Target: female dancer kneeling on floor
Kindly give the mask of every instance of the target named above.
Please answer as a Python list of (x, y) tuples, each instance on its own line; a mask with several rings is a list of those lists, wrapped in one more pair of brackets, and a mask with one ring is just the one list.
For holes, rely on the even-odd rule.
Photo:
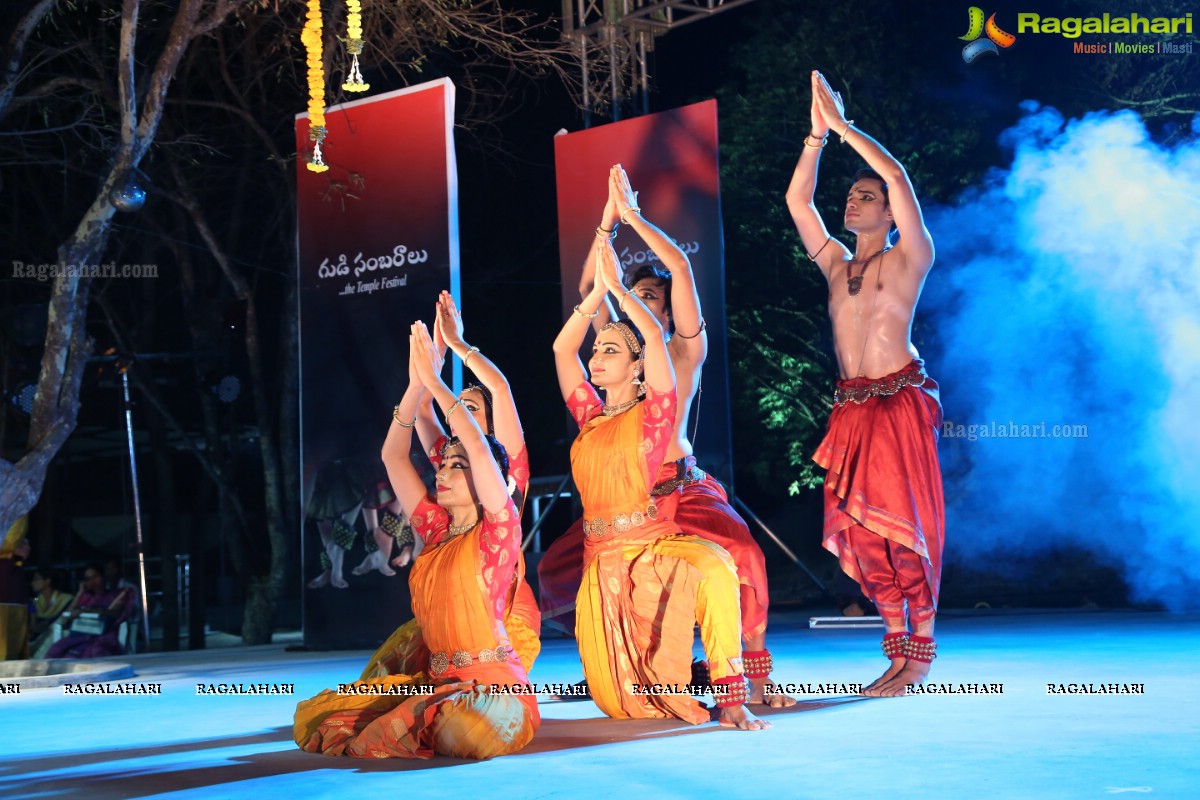
[[(598, 230), (595, 251), (598, 278), (594, 289), (569, 318), (553, 345), (562, 395), (581, 430), (571, 449), (572, 473), (584, 506), (584, 571), (576, 608), (576, 637), (591, 696), (603, 712), (611, 717), (644, 718), (674, 717), (694, 724), (710, 721), (708, 710), (687, 694), (652, 694), (643, 688), (656, 684), (689, 684), (694, 624), (699, 624), (722, 724), (752, 730), (771, 727), (745, 709), (748, 689), (742, 666), (738, 577), (727, 550), (702, 538), (681, 534), (677, 526), (660, 516), (650, 491), (668, 448), (677, 411), (675, 378), (660, 324), (633, 290), (625, 291), (616, 275), (616, 254), (605, 231)], [(609, 290), (618, 296), (632, 323), (612, 322), (597, 334), (590, 363), (590, 382), (578, 354), (591, 318)], [(607, 392), (603, 404), (592, 383)]]
[[(440, 364), (425, 325), (415, 322), (410, 335), (410, 384), (395, 412), (382, 455), (391, 482), (414, 529), (425, 545), (409, 576), (414, 612), (430, 655), (425, 672), (389, 675), (358, 681), (340, 693), (328, 689), (297, 707), (294, 734), (297, 743), (309, 752), (366, 757), (430, 757), (435, 753), (465, 758), (487, 758), (516, 752), (530, 742), (540, 722), (535, 694), (492, 693), (491, 685), (528, 685), (528, 678), (511, 644), (503, 622), (521, 539), (517, 509), (508, 491), (506, 453), (495, 439), (486, 435), (439, 376)], [(409, 456), (417, 408), (423, 391), (432, 392), (455, 436), (447, 444), (436, 476), (437, 500), (429, 497)], [(425, 693), (405, 696), (406, 686)]]

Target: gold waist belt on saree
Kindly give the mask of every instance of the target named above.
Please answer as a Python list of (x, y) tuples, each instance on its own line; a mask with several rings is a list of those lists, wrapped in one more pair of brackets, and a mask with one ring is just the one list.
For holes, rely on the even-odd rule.
[(431, 677), (435, 677), (445, 672), (452, 666), (459, 669), (467, 667), (474, 663), (489, 663), (504, 662), (512, 659), (515, 655), (515, 650), (510, 646), (504, 645), (491, 649), (485, 648), (476, 654), (466, 650), (458, 650), (452, 653), (440, 652), (435, 652), (430, 655), (429, 669)]
[(602, 517), (584, 518), (583, 527), (585, 538), (603, 538), (611, 534), (619, 535), (627, 532), (633, 528), (641, 526), (648, 520), (654, 521), (658, 515), (658, 509), (652, 498), (644, 510), (637, 510), (629, 514), (617, 514), (610, 519)]
[(874, 381), (862, 386), (836, 387), (834, 394), (834, 405), (840, 405), (850, 402), (861, 404), (874, 397), (884, 397), (894, 395), (907, 386), (922, 386), (928, 377), (923, 368), (907, 369), (893, 375)]

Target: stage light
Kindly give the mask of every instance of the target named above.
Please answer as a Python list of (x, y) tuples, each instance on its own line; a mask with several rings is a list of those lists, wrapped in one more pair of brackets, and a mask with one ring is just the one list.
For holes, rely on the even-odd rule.
[(37, 390), (36, 384), (32, 383), (26, 383), (10, 396), (10, 401), (13, 406), (22, 412), (27, 415), (31, 414)]
[(132, 212), (140, 210), (144, 205), (146, 198), (146, 193), (144, 189), (134, 178), (130, 178), (123, 186), (116, 187), (111, 191), (110, 196), (114, 206), (119, 210), (125, 212)]
[(224, 403), (233, 403), (240, 395), (241, 384), (238, 377), (231, 375), (226, 375), (216, 384), (212, 388), (213, 393), (216, 394), (219, 400)]

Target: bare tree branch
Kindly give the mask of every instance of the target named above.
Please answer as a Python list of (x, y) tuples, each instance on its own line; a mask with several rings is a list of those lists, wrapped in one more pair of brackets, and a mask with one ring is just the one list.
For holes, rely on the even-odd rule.
[(63, 88), (72, 86), (81, 88), (93, 95), (99, 96), (111, 101), (112, 97), (105, 85), (98, 80), (69, 76), (58, 76), (10, 100), (12, 107), (14, 107), (40, 100), (54, 94)]
[(140, 8), (140, 0), (123, 0), (123, 11), (121, 19), (117, 78), (120, 121), (120, 136), (122, 149), (133, 150), (137, 120), (134, 52)]
[(4, 118), (10, 101), (13, 96), (18, 80), (25, 47), (30, 36), (54, 5), (55, 0), (41, 0), (19, 21), (5, 48), (3, 73), (0, 77), (0, 121)]

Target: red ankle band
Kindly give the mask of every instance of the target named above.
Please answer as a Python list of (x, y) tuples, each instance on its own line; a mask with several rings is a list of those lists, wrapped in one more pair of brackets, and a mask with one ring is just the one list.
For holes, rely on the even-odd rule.
[(933, 638), (922, 637), (918, 636), (910, 636), (905, 646), (905, 656), (909, 659), (926, 663), (930, 663), (936, 656), (937, 645)]
[(906, 645), (909, 639), (909, 634), (905, 632), (893, 633), (885, 635), (882, 641), (882, 647), (884, 655), (889, 659), (901, 659), (905, 658)]
[(717, 708), (724, 708), (744, 705), (748, 700), (749, 692), (747, 683), (743, 675), (737, 675), (715, 680), (712, 685)]
[(773, 668), (773, 662), (771, 654), (767, 649), (757, 651), (743, 651), (742, 658), (745, 676), (751, 679), (764, 678), (769, 676)]

